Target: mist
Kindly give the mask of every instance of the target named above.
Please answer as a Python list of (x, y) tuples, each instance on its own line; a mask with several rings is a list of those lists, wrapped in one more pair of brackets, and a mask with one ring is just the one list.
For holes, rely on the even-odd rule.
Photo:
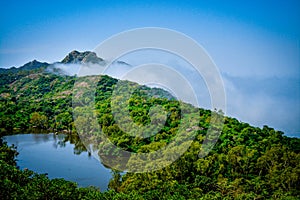
[(63, 75), (72, 76), (77, 75), (81, 67), (81, 64), (67, 64), (59, 63), (55, 63), (50, 65), (49, 65), (46, 70), (47, 72), (52, 73), (58, 75)]
[(255, 126), (262, 127), (263, 125), (267, 125), (281, 131), (285, 132), (287, 135), (292, 136), (300, 137), (300, 125), (298, 121), (300, 117), (300, 97), (299, 93), (300, 89), (300, 80), (295, 78), (289, 78), (269, 77), (265, 78), (249, 77), (240, 77), (232, 76), (225, 73), (222, 74), (226, 91), (227, 99), (227, 115), (238, 118), (239, 120), (247, 122)]
[(124, 73), (128, 71), (133, 67), (128, 64), (120, 61), (113, 62), (108, 66), (109, 61), (105, 61), (105, 62), (97, 64), (98, 63), (66, 63), (68, 64), (60, 63), (54, 63), (48, 66), (46, 70), (48, 71), (46, 72), (52, 73), (58, 75), (77, 76), (98, 75), (102, 74), (105, 75), (111, 76), (111, 77), (120, 79)]

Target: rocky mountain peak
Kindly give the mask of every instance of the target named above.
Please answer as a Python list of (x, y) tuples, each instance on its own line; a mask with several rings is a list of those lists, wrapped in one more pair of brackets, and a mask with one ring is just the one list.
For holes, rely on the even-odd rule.
[(74, 50), (73, 50), (60, 62), (65, 64), (74, 63), (82, 63), (80, 64), (89, 63), (100, 63), (104, 61), (102, 58), (97, 57), (96, 53), (89, 51), (81, 52)]

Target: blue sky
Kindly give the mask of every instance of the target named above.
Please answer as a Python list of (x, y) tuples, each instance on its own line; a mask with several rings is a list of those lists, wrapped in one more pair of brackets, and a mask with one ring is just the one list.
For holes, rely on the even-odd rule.
[(149, 27), (160, 27), (173, 29), (191, 37), (204, 47), (221, 71), (225, 84), (228, 106), (228, 115), (236, 117), (241, 120), (257, 126), (267, 124), (291, 135), (300, 136), (300, 87), (299, 41), (300, 37), (300, 1), (251, 1), (247, 2), (235, 1), (226, 2), (218, 1), (89, 1), (32, 1), (0, 1), (0, 67), (19, 66), (34, 59), (50, 62), (61, 60), (69, 52), (74, 49), (81, 50), (92, 50), (101, 42), (112, 35), (132, 28)]

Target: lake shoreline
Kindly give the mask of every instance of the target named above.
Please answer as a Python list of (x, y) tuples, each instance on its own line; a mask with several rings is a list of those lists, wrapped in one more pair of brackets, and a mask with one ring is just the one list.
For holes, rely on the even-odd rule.
[(10, 131), (4, 130), (0, 130), (0, 137), (11, 135), (24, 134), (47, 134), (51, 133), (58, 134), (64, 134), (71, 135), (76, 134), (78, 133), (70, 130), (64, 130), (48, 129), (32, 128), (26, 129), (14, 128), (14, 129)]
[(108, 184), (111, 178), (111, 173), (109, 169), (96, 159), (92, 158), (88, 151), (83, 146), (79, 144), (79, 139), (76, 135), (66, 134), (62, 132), (52, 133), (54, 132), (34, 133), (16, 133), (0, 137), (11, 146), (16, 147), (18, 153), (17, 160), (17, 166), (21, 169), (28, 169), (40, 174), (46, 174), (51, 179), (60, 178), (77, 183), (79, 187), (85, 187), (92, 186), (101, 189), (101, 192), (108, 190)]

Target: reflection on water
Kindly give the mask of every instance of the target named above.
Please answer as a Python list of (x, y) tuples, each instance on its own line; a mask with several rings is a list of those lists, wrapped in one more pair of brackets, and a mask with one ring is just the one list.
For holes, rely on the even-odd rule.
[(89, 154), (77, 135), (55, 134), (52, 133), (48, 134), (22, 134), (6, 136), (3, 138), (9, 145), (13, 144), (17, 146), (17, 150), (19, 154), (17, 158), (17, 164), (22, 169), (27, 168), (39, 173), (48, 173), (49, 178), (64, 178), (68, 180), (77, 182), (79, 186), (93, 186), (100, 187), (102, 191), (107, 189), (108, 183), (111, 176), (110, 169), (105, 168), (101, 163)]

